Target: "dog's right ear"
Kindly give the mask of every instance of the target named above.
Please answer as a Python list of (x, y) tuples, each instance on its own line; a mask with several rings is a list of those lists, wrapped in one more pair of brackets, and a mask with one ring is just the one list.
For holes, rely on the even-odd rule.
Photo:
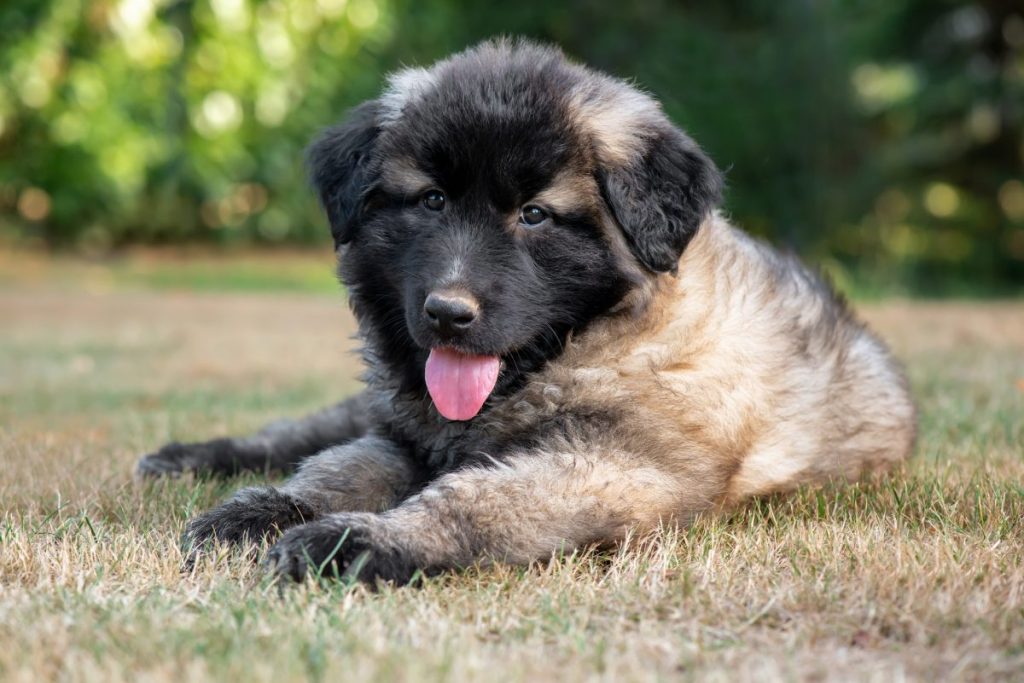
[(373, 149), (380, 131), (378, 102), (374, 100), (363, 103), (352, 110), (344, 123), (326, 130), (308, 149), (307, 158), (312, 183), (317, 191), (328, 218), (335, 244), (335, 248), (352, 240), (362, 207), (365, 192), (372, 182), (370, 163)]

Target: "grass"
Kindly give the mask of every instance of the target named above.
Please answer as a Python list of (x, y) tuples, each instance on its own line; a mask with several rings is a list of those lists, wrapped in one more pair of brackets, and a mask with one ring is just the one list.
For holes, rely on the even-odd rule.
[(252, 249), (235, 253), (226, 260), (223, 254), (199, 247), (152, 249), (138, 247), (129, 251), (91, 261), (69, 255), (54, 257), (41, 252), (26, 251), (8, 252), (0, 251), (0, 286), (44, 285), (49, 288), (80, 289), (96, 292), (130, 289), (211, 292), (295, 292), (335, 294), (339, 287), (331, 264), (330, 247), (293, 251)]
[[(760, 500), (724, 516), (704, 518), (691, 528), (633, 540), (612, 554), (587, 552), (527, 569), (503, 567), (438, 577), (417, 588), (385, 588), (375, 594), (360, 587), (310, 585), (279, 590), (254, 567), (226, 554), (181, 575), (177, 539), (186, 518), (245, 482), (171, 481), (140, 485), (130, 478), (135, 458), (164, 441), (246, 431), (280, 415), (302, 413), (356, 390), (350, 319), (339, 296), (326, 294), (146, 290), (145, 283), (108, 274), (105, 287), (74, 286), (77, 274), (39, 262), (7, 279), (0, 301), (0, 681), (239, 680), (758, 680), (1020, 680), (1024, 672), (1024, 309), (1019, 303), (877, 303), (864, 309), (906, 362), (922, 412), (917, 457), (888, 480)], [(274, 266), (276, 274), (310, 264)]]

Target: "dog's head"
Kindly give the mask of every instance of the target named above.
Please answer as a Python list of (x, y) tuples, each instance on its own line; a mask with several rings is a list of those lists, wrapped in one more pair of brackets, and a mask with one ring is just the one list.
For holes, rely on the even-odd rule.
[(440, 412), (454, 420), (475, 416), (489, 394), (516, 386), (524, 375), (558, 353), (567, 335), (617, 306), (628, 293), (664, 273), (674, 273), (682, 253), (720, 197), (721, 177), (713, 164), (690, 138), (672, 125), (652, 98), (623, 82), (567, 61), (558, 50), (519, 42), (488, 42), (425, 69), (410, 69), (394, 74), (384, 95), (355, 109), (344, 124), (327, 131), (309, 150), (313, 179), (327, 213), (353, 307), (380, 360), (401, 373), (409, 389), (427, 386)]

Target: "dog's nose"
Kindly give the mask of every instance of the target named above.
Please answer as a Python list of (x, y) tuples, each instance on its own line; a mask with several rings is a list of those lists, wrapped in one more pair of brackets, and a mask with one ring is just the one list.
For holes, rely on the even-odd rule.
[(447, 290), (443, 290), (430, 293), (424, 304), (424, 311), (431, 327), (444, 336), (455, 336), (466, 332), (479, 317), (479, 304), (476, 299), (466, 292)]

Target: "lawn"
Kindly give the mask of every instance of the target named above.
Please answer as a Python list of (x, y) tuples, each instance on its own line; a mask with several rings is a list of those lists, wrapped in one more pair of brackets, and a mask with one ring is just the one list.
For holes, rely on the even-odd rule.
[(352, 322), (341, 295), (329, 293), (330, 269), (303, 256), (282, 261), (249, 260), (228, 269), (127, 264), (111, 268), (46, 262), (8, 263), (0, 287), (0, 666), (3, 681), (408, 680), (758, 680), (1021, 680), (1024, 665), (1024, 303), (884, 301), (863, 306), (863, 313), (905, 360), (921, 410), (917, 457), (888, 480), (762, 500), (683, 530), (632, 541), (613, 554), (585, 553), (528, 569), (498, 568), (437, 577), (416, 588), (323, 586), (277, 587), (255, 568), (229, 555), (211, 559), (189, 574), (179, 573), (178, 538), (185, 520), (243, 483), (182, 480), (137, 484), (131, 477), (136, 457), (170, 439), (192, 439), (250, 430), (275, 417), (302, 413), (358, 390)]

